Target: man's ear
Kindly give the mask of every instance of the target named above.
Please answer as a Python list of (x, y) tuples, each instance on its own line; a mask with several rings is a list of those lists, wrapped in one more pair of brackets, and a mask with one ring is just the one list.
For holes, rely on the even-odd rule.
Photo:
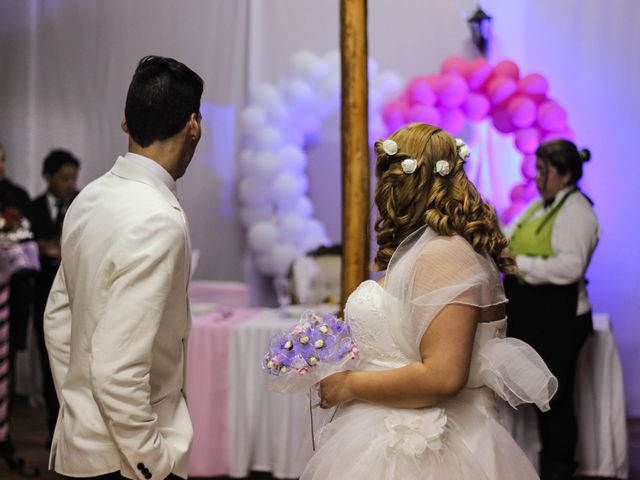
[(123, 116), (121, 120), (121, 125), (120, 123), (121, 128), (125, 133), (129, 134), (129, 131), (126, 119), (124, 115)]
[(189, 133), (191, 140), (195, 140), (199, 138), (200, 134), (201, 124), (201, 118), (199, 113), (192, 113), (189, 119), (188, 123)]

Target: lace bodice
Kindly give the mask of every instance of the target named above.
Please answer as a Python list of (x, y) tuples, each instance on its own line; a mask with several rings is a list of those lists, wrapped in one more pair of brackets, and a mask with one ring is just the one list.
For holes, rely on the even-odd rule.
[[(367, 280), (360, 284), (356, 290), (350, 295), (345, 308), (345, 317), (360, 351), (362, 369), (370, 370), (396, 368), (421, 359), (414, 352), (407, 352), (400, 349), (394, 339), (393, 330), (400, 319), (386, 319), (382, 306), (384, 290), (380, 284), (372, 280)], [(476, 354), (486, 342), (492, 339), (504, 337), (506, 328), (506, 319), (487, 323), (479, 323), (477, 328), (468, 386), (475, 386), (481, 383), (478, 378), (481, 363)]]

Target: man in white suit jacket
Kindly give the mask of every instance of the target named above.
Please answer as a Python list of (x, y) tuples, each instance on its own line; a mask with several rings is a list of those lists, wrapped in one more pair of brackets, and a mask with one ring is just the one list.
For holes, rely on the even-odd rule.
[(191, 321), (187, 292), (190, 275), (191, 250), (186, 219), (176, 197), (175, 180), (184, 174), (201, 136), (200, 100), (204, 86), (200, 77), (184, 65), (170, 58), (146, 57), (140, 61), (128, 91), (122, 127), (129, 135), (129, 153), (118, 158), (112, 169), (83, 189), (65, 215), (62, 238), (62, 260), (48, 300), (44, 322), (45, 335), (56, 391), (61, 405), (51, 449), (50, 467), (69, 477), (129, 478), (143, 480), (186, 477), (192, 430), (186, 402), (186, 350)]

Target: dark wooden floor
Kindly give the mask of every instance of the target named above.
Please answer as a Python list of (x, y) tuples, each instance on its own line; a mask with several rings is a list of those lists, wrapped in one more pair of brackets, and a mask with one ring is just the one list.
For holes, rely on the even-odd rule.
[[(12, 435), (16, 448), (16, 456), (23, 458), (28, 469), (36, 468), (40, 470), (39, 480), (62, 480), (61, 476), (47, 470), (48, 450), (46, 446), (47, 439), (46, 434), (44, 409), (29, 407), (25, 399), (18, 399), (13, 409), (12, 428)], [(628, 421), (629, 435), (630, 463), (631, 469), (629, 480), (640, 480), (640, 419), (632, 419)], [(0, 457), (0, 480), (24, 480), (25, 477), (11, 471), (6, 463)], [(255, 473), (249, 478), (254, 479), (271, 479), (268, 474)], [(217, 480), (223, 480), (219, 476)]]

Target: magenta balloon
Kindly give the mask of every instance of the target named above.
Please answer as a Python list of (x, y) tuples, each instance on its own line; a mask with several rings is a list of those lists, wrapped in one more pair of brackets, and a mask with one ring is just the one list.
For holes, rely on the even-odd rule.
[(522, 160), (520, 166), (520, 170), (522, 174), (526, 179), (531, 180), (535, 179), (536, 175), (536, 157), (534, 153), (529, 155), (525, 155)]
[(567, 129), (567, 115), (565, 110), (556, 102), (552, 100), (548, 100), (538, 106), (537, 122), (540, 127), (545, 130), (558, 132)]
[(460, 75), (454, 74), (444, 74), (438, 83), (436, 90), (441, 105), (448, 108), (455, 108), (461, 106), (466, 99), (469, 90), (466, 81)]
[(520, 75), (519, 68), (513, 61), (505, 60), (500, 62), (494, 67), (493, 74), (494, 77), (502, 76), (510, 78), (516, 81), (518, 80)]
[(512, 124), (517, 128), (527, 128), (534, 124), (536, 120), (536, 114), (537, 110), (536, 103), (531, 99), (521, 95), (518, 95), (510, 99), (507, 105), (507, 110), (510, 116)]
[(435, 125), (439, 124), (441, 118), (438, 109), (432, 106), (417, 104), (411, 107), (410, 107), (406, 115), (406, 119), (407, 123), (416, 122), (423, 122), (429, 124)]
[(550, 141), (560, 139), (567, 140), (575, 142), (575, 133), (569, 127), (563, 131), (559, 132), (545, 132), (542, 136), (541, 143), (549, 142)]
[(501, 133), (509, 133), (513, 132), (514, 128), (513, 124), (511, 122), (510, 116), (506, 108), (500, 107), (494, 109), (491, 115), (494, 127)]
[(441, 73), (445, 74), (448, 73), (456, 73), (463, 76), (467, 73), (470, 67), (468, 60), (463, 57), (458, 55), (454, 55), (444, 60), (441, 66)]
[(510, 198), (512, 202), (525, 202), (527, 193), (527, 185), (521, 183), (513, 187), (510, 192)]
[(522, 129), (516, 131), (515, 136), (515, 145), (518, 150), (525, 154), (533, 154), (536, 150), (539, 145), (540, 141), (540, 136), (539, 131), (534, 127)]
[(492, 73), (492, 68), (485, 59), (476, 59), (470, 63), (467, 75), (466, 76), (468, 84), (471, 90), (480, 90), (484, 86), (486, 81), (488, 80)]
[(525, 194), (525, 200), (527, 203), (536, 198), (539, 196), (539, 192), (535, 181), (529, 181), (529, 183), (527, 183)]
[(488, 98), (493, 105), (499, 105), (507, 100), (518, 91), (518, 86), (515, 80), (511, 78), (503, 76), (499, 76), (491, 79), (488, 84), (486, 89)]
[(446, 108), (443, 107), (439, 108), (441, 119), (439, 124), (443, 129), (452, 134), (459, 133), (464, 128), (465, 122), (465, 116), (462, 110), (457, 108)]
[(437, 98), (426, 76), (422, 76), (414, 78), (410, 81), (406, 89), (408, 102), (412, 105), (416, 104), (431, 105), (435, 104)]
[(520, 91), (524, 93), (536, 96), (543, 96), (547, 94), (548, 88), (548, 81), (541, 75), (536, 73), (532, 73), (527, 75), (521, 79), (519, 83)]
[(405, 116), (408, 109), (407, 104), (401, 101), (396, 100), (388, 103), (382, 108), (382, 116), (386, 125), (390, 131), (394, 131), (406, 124)]
[(484, 94), (474, 92), (470, 92), (462, 107), (467, 117), (468, 118), (473, 121), (478, 121), (484, 118), (489, 113), (491, 106), (489, 101)]

